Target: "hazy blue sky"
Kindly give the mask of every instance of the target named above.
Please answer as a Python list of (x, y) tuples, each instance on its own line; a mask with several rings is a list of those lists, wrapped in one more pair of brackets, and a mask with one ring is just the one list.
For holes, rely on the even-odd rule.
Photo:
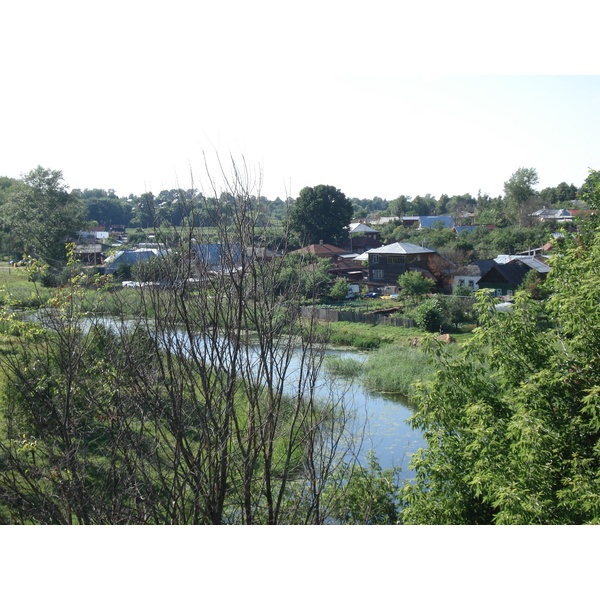
[(492, 8), (479, 1), (364, 2), (204, 1), (135, 2), (23, 1), (2, 8), (3, 33), (0, 42), (3, 83), (0, 99), (0, 174), (16, 177), (37, 165), (62, 170), (70, 188), (114, 188), (119, 195), (190, 186), (190, 169), (199, 188), (205, 186), (203, 153), (242, 156), (263, 175), (263, 196), (296, 196), (302, 187), (322, 183), (337, 186), (350, 197), (392, 199), (401, 194), (501, 194), (503, 184), (518, 167), (535, 167), (540, 177), (539, 189), (565, 182), (581, 185), (590, 168), (600, 168), (600, 76), (593, 75), (597, 58), (595, 23), (589, 2), (549, 3), (509, 0)]

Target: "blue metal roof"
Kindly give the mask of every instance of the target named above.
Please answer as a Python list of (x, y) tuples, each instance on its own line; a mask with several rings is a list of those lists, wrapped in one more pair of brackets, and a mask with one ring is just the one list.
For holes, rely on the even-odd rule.
[(434, 227), (436, 223), (441, 222), (444, 228), (454, 228), (454, 220), (452, 216), (446, 215), (441, 216), (420, 216), (419, 218), (420, 228), (430, 228)]

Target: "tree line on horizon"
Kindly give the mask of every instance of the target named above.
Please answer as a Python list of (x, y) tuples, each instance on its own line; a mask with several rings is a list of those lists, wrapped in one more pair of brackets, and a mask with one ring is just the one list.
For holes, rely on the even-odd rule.
[[(415, 232), (391, 223), (378, 226), (383, 242), (406, 241), (418, 235), (420, 242), (448, 253), (460, 263), (476, 258), (488, 258), (484, 254), (538, 243), (553, 228), (549, 224), (539, 227), (537, 236), (524, 230), (534, 225), (527, 216), (541, 207), (568, 208), (585, 206), (583, 198), (589, 185), (587, 179), (580, 187), (564, 182), (537, 192), (538, 176), (535, 168), (518, 168), (504, 184), (504, 196), (493, 198), (486, 194), (441, 195), (438, 199), (429, 194), (413, 197), (402, 195), (390, 201), (377, 197), (370, 199), (349, 198), (335, 186), (325, 185), (303, 188), (297, 198), (270, 200), (263, 196), (252, 196), (254, 207), (259, 215), (258, 226), (290, 224), (288, 244), (297, 247), (322, 240), (328, 243), (340, 243), (347, 235), (344, 228), (352, 221), (367, 220), (375, 216), (431, 216), (448, 214), (456, 217), (465, 213), (476, 213), (476, 223), (496, 226), (504, 231), (488, 236), (483, 232), (457, 240), (440, 231)], [(152, 227), (189, 225), (196, 227), (212, 227), (216, 207), (225, 206), (230, 199), (226, 193), (207, 196), (194, 189), (163, 190), (155, 196), (152, 192), (120, 198), (112, 189), (69, 189), (60, 172), (38, 166), (20, 179), (0, 177), (0, 204), (2, 211), (0, 222), (0, 252), (27, 253), (58, 263), (65, 260), (64, 239), (78, 230), (91, 225), (120, 225), (141, 232)], [(273, 244), (282, 241), (273, 233)]]

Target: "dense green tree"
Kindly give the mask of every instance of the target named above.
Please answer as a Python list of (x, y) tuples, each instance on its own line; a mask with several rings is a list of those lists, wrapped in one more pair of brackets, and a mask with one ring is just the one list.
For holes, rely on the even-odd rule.
[(500, 225), (505, 216), (505, 206), (502, 197), (493, 198), (487, 194), (479, 192), (477, 197), (476, 212), (476, 222), (483, 225), (485, 224)]
[[(16, 235), (8, 225), (1, 219), (0, 236), (0, 252), (11, 255), (16, 259), (21, 259), (23, 252), (23, 242), (19, 235)], [(3, 206), (9, 197), (9, 192), (12, 186), (19, 184), (19, 180), (7, 177), (0, 177), (0, 211), (4, 212)]]
[(446, 204), (444, 212), (438, 214), (449, 214), (456, 218), (463, 212), (473, 212), (475, 209), (477, 204), (477, 200), (467, 193), (467, 194), (453, 196)]
[(349, 469), (339, 469), (337, 473), (341, 483), (337, 486), (330, 486), (326, 493), (336, 498), (333, 504), (332, 516), (336, 523), (352, 525), (383, 525), (396, 524), (398, 517), (397, 481), (399, 468), (382, 470), (373, 452), (369, 452), (367, 458), (368, 466), (364, 466), (356, 464)]
[(389, 205), (388, 210), (391, 216), (402, 216), (406, 214), (409, 209), (411, 198), (410, 196), (400, 195), (395, 199), (391, 201)]
[(558, 186), (546, 188), (540, 192), (540, 197), (546, 207), (568, 207), (577, 197), (578, 188), (572, 184), (568, 184), (565, 182), (561, 182)]
[(294, 252), (288, 254), (284, 257), (277, 284), (273, 291), (277, 294), (285, 295), (291, 289), (295, 289), (299, 300), (318, 300), (326, 294), (332, 282), (333, 278), (329, 272), (332, 265), (330, 260), (321, 258), (305, 252)]
[(450, 201), (450, 197), (446, 194), (442, 194), (439, 199), (437, 203), (436, 210), (436, 214), (441, 215), (443, 215), (447, 214), (448, 206), (448, 202)]
[(435, 197), (430, 194), (426, 194), (424, 197), (419, 195), (413, 198), (411, 202), (407, 203), (407, 215), (418, 216), (427, 216), (435, 214), (437, 203)]
[(18, 180), (13, 178), (2, 176), (0, 179), (0, 202), (2, 202), (5, 198), (4, 194), (8, 189), (18, 182)]
[(99, 188), (95, 188), (91, 189), (85, 188), (84, 190), (78, 189), (74, 189), (73, 191), (77, 196), (83, 200), (103, 198), (118, 199), (118, 197), (113, 189), (106, 190)]
[(586, 178), (584, 182), (577, 192), (577, 199), (581, 201), (586, 202), (590, 194), (593, 194), (595, 183), (595, 176), (593, 170)]
[(348, 294), (349, 290), (349, 285), (348, 280), (341, 277), (337, 277), (334, 282), (329, 291), (328, 295), (329, 299), (333, 302), (340, 302), (344, 300)]
[(6, 201), (3, 206), (2, 223), (20, 238), (23, 251), (47, 261), (54, 266), (64, 262), (66, 258), (65, 244), (85, 222), (84, 206), (74, 192), (69, 192), (63, 180), (62, 171), (46, 169), (39, 166), (23, 176), (22, 180), (8, 189)]
[(531, 269), (524, 277), (519, 289), (527, 293), (535, 300), (545, 299), (547, 297), (548, 293), (546, 289), (543, 285), (543, 278), (541, 274), (534, 269)]
[(290, 228), (296, 232), (303, 245), (320, 242), (335, 243), (346, 236), (345, 228), (350, 224), (352, 217), (352, 204), (340, 190), (332, 186), (326, 185), (319, 185), (303, 188), (293, 206), (290, 216)]
[(156, 200), (152, 192), (148, 192), (141, 195), (137, 201), (133, 206), (133, 217), (130, 223), (130, 227), (139, 227), (143, 229), (159, 225), (156, 216)]
[[(422, 429), (428, 446), (413, 457), (416, 479), (402, 490), (404, 523), (469, 524), (559, 524), (596, 523), (600, 521), (600, 371), (598, 364), (600, 353), (600, 231), (597, 219), (575, 239), (566, 239), (560, 253), (553, 256), (546, 286), (552, 294), (548, 300), (534, 301), (527, 293), (517, 293), (515, 311), (507, 314), (494, 310), (494, 299), (482, 291), (478, 292), (478, 313), (481, 326), (456, 358), (451, 358), (440, 346), (431, 349), (441, 367), (431, 385), (422, 387), (418, 398), (420, 406), (413, 423)], [(593, 190), (587, 199), (594, 208), (600, 208), (600, 178), (594, 173)]]
[(102, 197), (91, 197), (83, 200), (87, 213), (87, 218), (91, 221), (95, 221), (100, 224), (105, 225), (118, 225), (129, 226), (132, 214), (132, 209), (131, 204), (118, 198)]

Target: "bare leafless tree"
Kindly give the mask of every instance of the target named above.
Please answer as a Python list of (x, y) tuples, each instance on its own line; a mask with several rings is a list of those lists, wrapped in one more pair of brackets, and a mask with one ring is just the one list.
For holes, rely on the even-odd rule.
[[(162, 226), (155, 236), (169, 242), (169, 251), (147, 265), (137, 267), (138, 279), (144, 281), (144, 268), (149, 269), (146, 285), (113, 293), (98, 289), (98, 305), (89, 309), (90, 294), (77, 279), (60, 292), (42, 313), (43, 326), (10, 324), (21, 329), (0, 361), (7, 382), (5, 432), (0, 448), (0, 517), (6, 522), (63, 523), (245, 523), (325, 523), (331, 515), (325, 488), (352, 451), (343, 399), (335, 388), (324, 389), (321, 375), (325, 338), (314, 321), (301, 317), (293, 284), (281, 290), (285, 246), (268, 246), (269, 226), (259, 208), (261, 178), (242, 160), (219, 164), (218, 178), (207, 173), (207, 188), (199, 199), (180, 198), (176, 208), (182, 212), (181, 226)], [(195, 211), (210, 215), (210, 228), (196, 226)], [(100, 311), (110, 298), (112, 318), (104, 321)]]

